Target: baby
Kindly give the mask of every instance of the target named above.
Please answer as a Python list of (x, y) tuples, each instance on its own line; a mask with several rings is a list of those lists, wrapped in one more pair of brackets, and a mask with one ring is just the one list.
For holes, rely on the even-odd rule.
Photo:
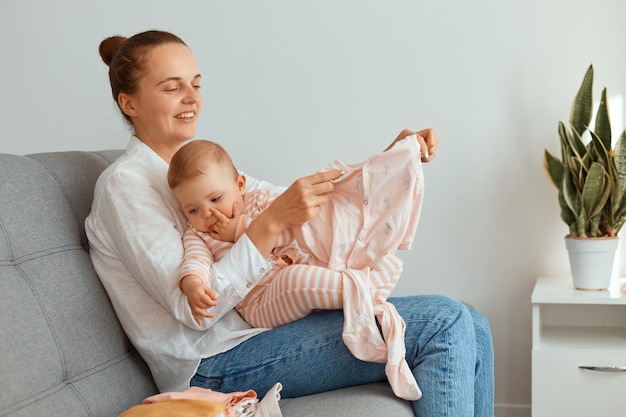
[[(403, 335), (393, 341), (391, 335), (402, 334), (403, 322), (387, 298), (395, 286), (402, 270), (402, 261), (394, 255), (396, 249), (409, 249), (417, 225), (423, 192), (423, 183), (419, 149), (414, 135), (400, 141), (389, 150), (372, 157), (362, 164), (351, 166), (336, 162), (334, 167), (346, 173), (336, 181), (329, 203), (325, 204), (319, 214), (301, 227), (291, 228), (282, 233), (270, 256), (272, 268), (235, 308), (254, 327), (276, 327), (301, 318), (318, 309), (345, 309), (344, 340), (352, 352), (362, 360), (385, 361), (393, 368), (388, 375), (397, 394), (409, 400), (421, 395), (413, 377), (404, 360)], [(268, 190), (246, 191), (246, 177), (236, 169), (227, 152), (215, 142), (196, 140), (184, 145), (172, 158), (168, 174), (168, 183), (189, 224), (183, 238), (185, 259), (179, 275), (179, 287), (187, 297), (194, 318), (200, 325), (203, 318), (211, 318), (210, 307), (216, 305), (217, 299), (211, 284), (216, 278), (210, 266), (222, 257), (245, 232), (249, 223), (272, 203), (273, 198)], [(391, 325), (383, 342), (376, 324), (375, 316)], [(394, 359), (387, 354), (394, 350)]]

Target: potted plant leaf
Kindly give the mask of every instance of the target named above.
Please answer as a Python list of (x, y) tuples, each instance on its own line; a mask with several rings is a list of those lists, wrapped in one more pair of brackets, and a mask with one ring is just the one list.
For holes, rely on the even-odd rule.
[(547, 176), (557, 188), (562, 220), (569, 226), (569, 233), (565, 238), (574, 286), (580, 289), (607, 289), (610, 284), (615, 253), (618, 241), (618, 233), (626, 220), (626, 129), (621, 135), (613, 149), (606, 87), (602, 90), (601, 99), (596, 113), (594, 128), (590, 128), (593, 112), (593, 66), (590, 65), (571, 106), (568, 129), (562, 121), (558, 124), (561, 152), (561, 159), (557, 158), (546, 149), (544, 155), (544, 169)]

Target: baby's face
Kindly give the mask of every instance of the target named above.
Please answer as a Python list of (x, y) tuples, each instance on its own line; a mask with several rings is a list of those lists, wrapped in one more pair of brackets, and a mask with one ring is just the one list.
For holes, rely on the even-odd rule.
[(241, 175), (234, 176), (232, 170), (217, 165), (213, 165), (206, 170), (205, 174), (180, 184), (172, 191), (189, 223), (198, 231), (208, 232), (211, 225), (215, 222), (215, 218), (211, 213), (210, 208), (215, 208), (229, 218), (233, 218), (233, 206), (235, 202), (239, 208), (243, 210), (243, 195), (245, 191), (245, 177)]

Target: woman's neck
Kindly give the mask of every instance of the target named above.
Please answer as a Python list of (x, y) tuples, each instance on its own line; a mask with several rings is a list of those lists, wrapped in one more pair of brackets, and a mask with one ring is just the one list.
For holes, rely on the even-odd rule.
[(148, 145), (151, 149), (169, 165), (171, 161), (171, 159), (176, 151), (171, 151), (167, 149), (162, 148), (164, 147), (159, 148), (149, 145)]
[(176, 152), (185, 143), (176, 144), (175, 146), (160, 142), (145, 140), (141, 138), (135, 134), (136, 137), (146, 145), (169, 165), (173, 156)]

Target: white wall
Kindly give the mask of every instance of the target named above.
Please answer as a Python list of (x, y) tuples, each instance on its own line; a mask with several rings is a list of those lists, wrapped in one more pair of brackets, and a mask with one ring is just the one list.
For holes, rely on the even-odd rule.
[(354, 163), (383, 148), (402, 128), (437, 127), (441, 141), (438, 158), (426, 168), (427, 193), (415, 249), (402, 255), (407, 267), (395, 294), (446, 293), (469, 302), (489, 317), (494, 333), (498, 415), (530, 415), (530, 292), (536, 276), (568, 273), (563, 237), (568, 229), (560, 222), (555, 191), (542, 173), (543, 149), (557, 150), (557, 121), (567, 119), (570, 103), (590, 62), (596, 68), (596, 95), (605, 84), (611, 93), (626, 94), (626, 56), (623, 52), (625, 2), (614, 0), (555, 0), (347, 1), (343, 0), (293, 1), (123, 1), (91, 2), (82, 0), (20, 1), (0, 0), (0, 128), (0, 152), (19, 153), (65, 150), (94, 150), (125, 147), (129, 134), (111, 99), (105, 67), (96, 50), (101, 39), (112, 34), (130, 35), (151, 28), (167, 29), (180, 35), (195, 52), (203, 77), (204, 110), (198, 136), (223, 142), (247, 173), (283, 184), (338, 159)]

